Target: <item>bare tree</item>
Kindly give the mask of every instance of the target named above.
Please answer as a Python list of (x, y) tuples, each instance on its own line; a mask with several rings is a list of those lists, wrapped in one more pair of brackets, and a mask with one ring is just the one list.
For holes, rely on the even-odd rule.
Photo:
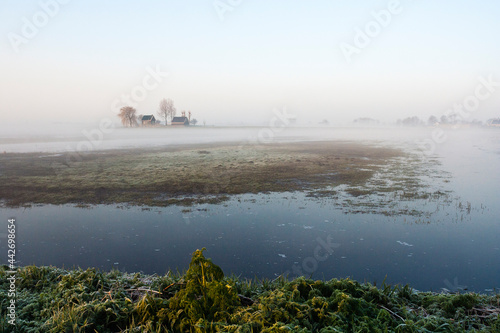
[(190, 124), (195, 125), (196, 125), (198, 121), (194, 118), (190, 121)]
[(159, 108), (158, 113), (157, 113), (159, 117), (163, 118), (165, 122), (165, 125), (167, 125), (167, 121), (169, 106), (167, 99), (163, 99), (160, 101)]
[(171, 122), (176, 113), (176, 108), (174, 107), (174, 103), (172, 99), (162, 99), (160, 102), (159, 106), (158, 115), (164, 119), (165, 123), (166, 126), (167, 124), (167, 119), (169, 115), (170, 117)]
[(169, 113), (171, 120), (172, 121), (176, 114), (176, 110), (177, 111), (175, 107), (173, 105), (173, 100), (172, 102), (172, 106), (169, 111)]
[(119, 113), (118, 115), (121, 119), (122, 124), (126, 127), (134, 127), (138, 125), (137, 120), (136, 113), (136, 109), (132, 107), (128, 106), (126, 106), (121, 108)]

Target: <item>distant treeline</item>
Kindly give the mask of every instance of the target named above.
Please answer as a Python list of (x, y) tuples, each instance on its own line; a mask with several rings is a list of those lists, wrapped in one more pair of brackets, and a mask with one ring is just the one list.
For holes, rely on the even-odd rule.
[[(426, 126), (449, 125), (465, 125), (478, 127), (483, 126), (500, 126), (500, 118), (493, 118), (489, 119), (485, 122), (476, 119), (470, 120), (464, 119), (457, 114), (453, 114), (449, 115), (442, 115), (439, 119), (435, 116), (431, 115), (426, 121), (422, 119), (417, 116), (413, 116), (402, 119), (398, 119), (396, 122), (396, 125), (401, 126)], [(354, 119), (353, 123), (361, 125), (377, 125), (381, 123), (377, 120), (372, 118), (365, 117)]]

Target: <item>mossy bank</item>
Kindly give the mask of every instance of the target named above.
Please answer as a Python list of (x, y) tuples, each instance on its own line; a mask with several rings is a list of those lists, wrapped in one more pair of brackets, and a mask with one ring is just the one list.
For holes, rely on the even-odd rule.
[(225, 277), (221, 269), (203, 255), (203, 251), (197, 250), (193, 255), (189, 270), (184, 274), (167, 273), (163, 276), (152, 276), (115, 271), (103, 272), (93, 269), (66, 270), (53, 267), (23, 267), (17, 269), (16, 328), (8, 324), (7, 309), (9, 284), (7, 280), (7, 266), (0, 269), (0, 295), (1, 309), (0, 330), (4, 332), (287, 332), (492, 332), (500, 332), (500, 295), (460, 294), (441, 294), (414, 291), (408, 286), (397, 286), (362, 284), (349, 279), (324, 281), (316, 281), (301, 277), (290, 281), (284, 278), (258, 281), (242, 280), (236, 277)]

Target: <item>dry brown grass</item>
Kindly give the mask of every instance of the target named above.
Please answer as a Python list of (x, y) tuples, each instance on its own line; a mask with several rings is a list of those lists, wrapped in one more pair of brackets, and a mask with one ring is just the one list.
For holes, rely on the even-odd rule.
[(7, 206), (19, 206), (33, 204), (98, 204), (127, 203), (140, 205), (161, 206), (180, 203), (185, 204), (196, 202), (219, 201), (232, 194), (291, 191), (322, 188), (341, 184), (362, 185), (381, 167), (387, 164), (390, 159), (404, 154), (399, 150), (346, 142), (303, 142), (297, 143), (247, 146), (227, 145), (205, 145), (143, 150), (125, 150), (94, 152), (81, 155), (81, 162), (64, 154), (58, 156), (43, 154), (0, 154), (0, 197)]

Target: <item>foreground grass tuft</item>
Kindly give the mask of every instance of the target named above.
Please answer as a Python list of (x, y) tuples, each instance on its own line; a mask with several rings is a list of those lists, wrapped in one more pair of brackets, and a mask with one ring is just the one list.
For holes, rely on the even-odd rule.
[[(204, 257), (203, 250), (194, 251), (189, 270), (184, 274), (167, 274), (163, 276), (124, 273), (119, 271), (101, 272), (95, 269), (66, 270), (53, 267), (22, 267), (17, 270), (17, 332), (322, 332), (464, 332), (468, 331), (500, 332), (500, 294), (490, 296), (472, 293), (464, 294), (439, 294), (427, 292), (415, 292), (408, 286), (391, 286), (384, 284), (379, 288), (369, 284), (361, 284), (350, 279), (323, 281), (316, 281), (301, 277), (290, 281), (284, 278), (273, 280), (243, 280), (236, 277), (225, 277), (221, 269), (210, 260)], [(7, 321), (6, 312), (8, 299), (7, 265), (0, 268), (0, 332), (14, 331)]]

